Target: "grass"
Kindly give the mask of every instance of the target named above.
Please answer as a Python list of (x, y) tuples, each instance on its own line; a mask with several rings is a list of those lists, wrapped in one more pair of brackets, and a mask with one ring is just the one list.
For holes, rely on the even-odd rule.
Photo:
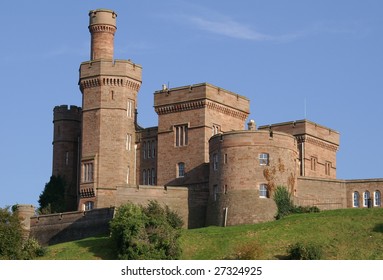
[[(268, 260), (286, 259), (287, 249), (290, 245), (300, 242), (320, 245), (323, 249), (323, 259), (330, 260), (354, 260), (359, 259), (368, 260), (383, 259), (383, 209), (378, 208), (374, 209), (345, 209), (306, 214), (297, 214), (286, 217), (280, 220), (252, 225), (233, 226), (224, 228), (220, 227), (211, 227), (189, 230), (184, 230), (181, 239), (183, 251), (182, 259), (189, 260), (208, 260), (231, 259), (240, 256), (253, 256), (253, 258)], [(79, 260), (114, 259), (112, 246), (108, 237), (96, 237), (82, 240), (54, 245), (48, 248), (48, 252), (44, 259)]]

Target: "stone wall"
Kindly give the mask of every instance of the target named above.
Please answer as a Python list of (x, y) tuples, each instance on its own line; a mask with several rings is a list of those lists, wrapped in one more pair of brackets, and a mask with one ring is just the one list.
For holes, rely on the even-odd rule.
[(30, 222), (30, 236), (38, 240), (43, 245), (50, 245), (70, 241), (77, 240), (102, 234), (107, 234), (109, 231), (109, 223), (114, 214), (114, 208), (105, 208), (101, 209), (96, 209), (89, 211), (81, 211), (47, 215), (43, 215), (31, 217)]

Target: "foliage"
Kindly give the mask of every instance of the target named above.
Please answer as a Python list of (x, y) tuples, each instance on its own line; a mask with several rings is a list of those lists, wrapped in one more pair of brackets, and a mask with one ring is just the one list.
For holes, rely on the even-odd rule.
[(115, 217), (110, 223), (111, 235), (112, 240), (116, 248), (118, 259), (133, 259), (137, 260), (150, 259), (178, 259), (181, 254), (181, 248), (178, 240), (181, 233), (182, 222), (181, 218), (167, 207), (161, 207), (157, 201), (150, 201), (146, 207), (128, 203), (118, 208)]
[(288, 259), (295, 260), (319, 260), (321, 259), (323, 254), (321, 246), (311, 243), (306, 243), (298, 242), (288, 247)]
[(276, 219), (280, 219), (292, 213), (294, 209), (294, 206), (289, 192), (286, 187), (281, 186), (277, 186), (275, 190), (273, 198), (277, 206), (277, 210)]
[(319, 208), (315, 206), (295, 206), (291, 198), (291, 195), (287, 189), (283, 186), (278, 186), (275, 191), (274, 194), (273, 198), (277, 206), (277, 213), (275, 217), (277, 220), (282, 218), (288, 215), (292, 214), (311, 213), (315, 213), (320, 212)]
[(41, 246), (36, 239), (32, 238), (29, 238), (24, 242), (22, 250), (22, 259), (34, 259), (38, 257), (41, 257), (45, 255), (47, 250), (46, 248)]
[(15, 260), (21, 258), (21, 246), (23, 239), (23, 235), (20, 220), (16, 212), (11, 212), (9, 207), (3, 208), (5, 209), (0, 208), (0, 259), (8, 259)]
[(263, 250), (258, 241), (254, 240), (241, 244), (239, 244), (235, 249), (234, 253), (228, 256), (226, 259), (231, 260), (257, 260), (262, 259), (263, 254), (264, 254)]
[(60, 176), (51, 176), (50, 181), (46, 184), (44, 190), (40, 195), (38, 201), (40, 206), (39, 209), (40, 213), (45, 214), (60, 213), (65, 211), (65, 195), (66, 183), (64, 179)]
[[(16, 211), (11, 211), (9, 207), (3, 208), (5, 209), (0, 208), (0, 259), (7, 260), (34, 259), (35, 257), (44, 255), (45, 251), (36, 240), (29, 238), (31, 239), (23, 240), (23, 232), (20, 219)], [(13, 210), (17, 209), (17, 207), (12, 207)]]

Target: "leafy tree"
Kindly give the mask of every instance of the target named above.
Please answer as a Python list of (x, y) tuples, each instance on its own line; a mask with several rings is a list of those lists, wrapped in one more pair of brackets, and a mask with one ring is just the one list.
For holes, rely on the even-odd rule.
[(24, 239), (23, 234), (23, 230), (21, 225), (21, 221), (18, 215), (17, 210), (17, 205), (12, 207), (12, 211), (11, 212), (10, 207), (0, 208), (0, 260), (22, 260), (33, 259), (39, 256), (43, 256), (46, 251), (36, 240), (32, 238)]
[(64, 179), (60, 176), (51, 176), (50, 181), (46, 184), (44, 190), (40, 195), (38, 201), (40, 206), (39, 210), (42, 214), (59, 213), (65, 211), (65, 195), (66, 183)]
[(120, 259), (133, 259), (137, 260), (150, 259), (178, 259), (181, 254), (181, 248), (179, 242), (179, 238), (181, 233), (182, 219), (167, 207), (161, 207), (157, 201), (150, 201), (146, 207), (128, 203), (118, 208), (115, 217), (110, 223), (111, 237), (117, 251), (117, 257)]
[(0, 208), (0, 259), (6, 259), (15, 260), (21, 258), (22, 247), (23, 235), (20, 220), (16, 212), (11, 212), (9, 207), (4, 208)]

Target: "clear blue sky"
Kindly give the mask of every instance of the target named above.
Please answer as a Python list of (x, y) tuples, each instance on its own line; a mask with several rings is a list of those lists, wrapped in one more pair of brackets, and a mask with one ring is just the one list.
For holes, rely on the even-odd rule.
[(143, 84), (138, 97), (139, 122), (144, 127), (157, 125), (157, 117), (153, 110), (153, 93), (167, 83), (172, 87), (207, 82), (248, 97), (251, 101), (251, 118), (259, 125), (297, 120), (305, 118), (336, 130), (341, 133), (341, 146), (338, 153), (337, 174), (339, 179), (368, 178), (383, 178), (383, 144), (382, 110), (383, 98), (383, 1), (321, 0), (262, 1), (258, 0), (219, 1), (213, 0), (117, 0), (107, 1), (87, 0), (45, 1), (13, 0), (2, 3), (0, 22), (2, 27), (0, 49), (1, 104), (0, 117), (1, 132), (0, 143), (0, 206), (26, 203), (36, 205), (38, 198), (51, 174), (52, 158), (53, 107), (62, 104), (81, 105), (81, 96), (78, 86), (78, 70), (81, 62), (89, 60), (88, 12), (93, 9), (104, 8), (116, 10), (118, 27), (115, 39), (115, 59), (130, 59), (143, 66)]

